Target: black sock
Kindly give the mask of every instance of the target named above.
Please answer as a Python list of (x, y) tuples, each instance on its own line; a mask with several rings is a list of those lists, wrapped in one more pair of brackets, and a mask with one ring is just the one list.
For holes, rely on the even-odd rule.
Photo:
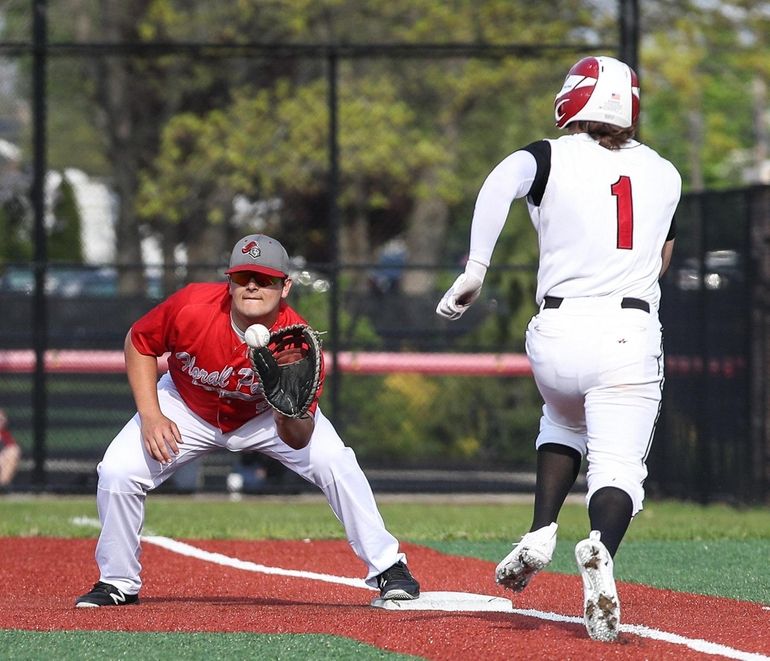
[(631, 520), (633, 506), (631, 498), (625, 491), (614, 487), (603, 487), (594, 493), (589, 502), (588, 512), (592, 530), (598, 530), (601, 534), (601, 540), (611, 555), (614, 556), (627, 530)]
[(557, 520), (558, 514), (579, 473), (582, 459), (580, 453), (569, 447), (552, 443), (546, 443), (539, 448), (537, 454), (537, 471), (533, 519), (531, 531), (544, 527)]

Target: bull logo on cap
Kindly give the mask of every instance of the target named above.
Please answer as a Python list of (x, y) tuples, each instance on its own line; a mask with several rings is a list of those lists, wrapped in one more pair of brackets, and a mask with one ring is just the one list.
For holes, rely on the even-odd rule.
[(257, 241), (252, 240), (248, 243), (242, 248), (242, 253), (247, 254), (254, 259), (258, 258), (261, 254), (261, 249)]

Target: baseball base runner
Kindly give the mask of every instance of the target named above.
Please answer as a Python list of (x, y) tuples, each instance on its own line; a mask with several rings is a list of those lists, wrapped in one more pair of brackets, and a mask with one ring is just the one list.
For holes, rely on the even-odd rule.
[(491, 171), (478, 194), (470, 232), (468, 265), (437, 305), (438, 315), (457, 320), (479, 296), (494, 248), (514, 199), (525, 198), (540, 246), (536, 298), (539, 309), (526, 330), (526, 349), (544, 405), (537, 441), (537, 473), (532, 527), (496, 567), (497, 583), (520, 592), (550, 561), (556, 545), (558, 515), (586, 457), (590, 535), (576, 547), (576, 560), (584, 582), (585, 625), (591, 638), (613, 641), (619, 629), (620, 607), (613, 576), (613, 558), (634, 514), (642, 508), (647, 458), (660, 406), (663, 381), (662, 333), (658, 315), (660, 292), (658, 281), (670, 262), (675, 236), (673, 216), (680, 197), (681, 179), (674, 165), (634, 138), (639, 114), (639, 88), (636, 73), (624, 63), (610, 57), (586, 57), (571, 67), (554, 103), (556, 125), (569, 133), (557, 139), (538, 140), (508, 156)]

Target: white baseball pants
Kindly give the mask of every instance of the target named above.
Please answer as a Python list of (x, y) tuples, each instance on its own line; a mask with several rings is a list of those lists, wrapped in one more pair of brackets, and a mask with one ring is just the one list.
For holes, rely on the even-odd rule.
[(181, 399), (170, 377), (164, 374), (157, 387), (162, 412), (177, 424), (183, 440), (179, 455), (169, 464), (160, 464), (148, 454), (141, 439), (139, 416), (135, 415), (112, 441), (98, 467), (97, 505), (102, 527), (96, 548), (96, 560), (100, 570), (100, 580), (112, 584), (128, 594), (138, 593), (141, 587), (140, 536), (143, 527), (146, 495), (172, 475), (178, 468), (215, 450), (226, 449), (232, 451), (256, 450), (276, 459), (323, 491), (334, 513), (342, 524), (351, 547), (368, 569), (366, 583), (376, 588), (376, 576), (406, 557), (399, 550), (398, 540), (386, 530), (367, 479), (358, 464), (353, 450), (346, 447), (329, 420), (318, 409), (315, 418), (315, 429), (308, 446), (300, 450), (291, 449), (277, 435), (272, 412), (268, 411), (230, 433), (223, 433), (191, 412)]
[(651, 312), (630, 308), (621, 308), (620, 297), (564, 299), (557, 309), (543, 309), (530, 321), (526, 334), (526, 348), (537, 386), (544, 400), (543, 412), (536, 447), (550, 442), (574, 448), (588, 459), (586, 503), (599, 488), (611, 486), (627, 492), (632, 499), (634, 515), (642, 509), (644, 494), (643, 484), (647, 474), (646, 461), (660, 408), (664, 376), (661, 326), (655, 308)]

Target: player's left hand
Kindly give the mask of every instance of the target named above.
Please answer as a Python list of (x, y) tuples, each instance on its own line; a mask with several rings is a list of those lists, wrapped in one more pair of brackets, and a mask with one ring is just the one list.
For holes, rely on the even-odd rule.
[(472, 260), (468, 260), (464, 273), (458, 276), (454, 283), (441, 299), (436, 309), (437, 314), (451, 320), (457, 320), (479, 296), (487, 269), (485, 265)]
[(270, 335), (268, 344), (263, 347), (252, 347), (248, 349), (248, 357), (261, 382), (267, 402), (282, 415), (291, 418), (302, 418), (309, 409), (319, 390), (321, 381), (321, 345), (318, 332), (304, 324), (295, 324), (273, 331)]

